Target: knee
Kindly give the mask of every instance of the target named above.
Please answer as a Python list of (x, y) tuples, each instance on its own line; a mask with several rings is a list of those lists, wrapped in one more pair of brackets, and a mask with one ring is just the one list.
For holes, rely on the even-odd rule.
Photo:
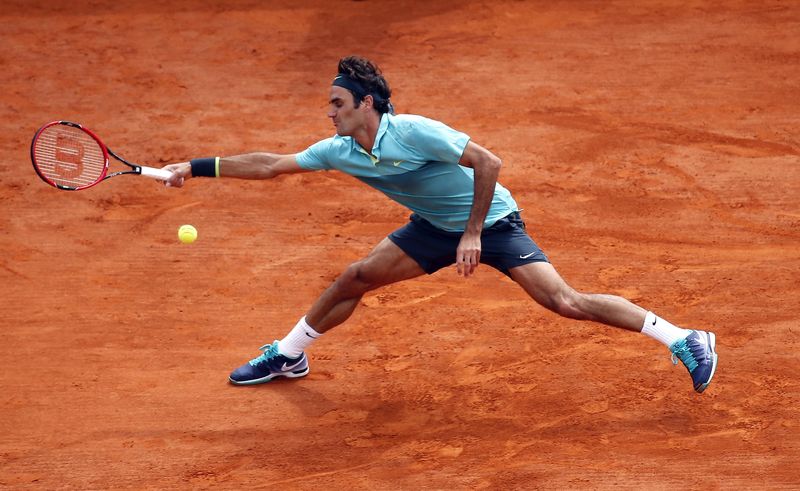
[(358, 261), (348, 266), (342, 274), (337, 279), (334, 284), (340, 291), (355, 295), (362, 295), (371, 289), (369, 279), (361, 261)]
[(568, 288), (558, 292), (550, 298), (550, 305), (547, 306), (556, 313), (564, 317), (578, 320), (582, 320), (587, 318), (584, 307), (585, 294), (576, 291), (570, 288)]

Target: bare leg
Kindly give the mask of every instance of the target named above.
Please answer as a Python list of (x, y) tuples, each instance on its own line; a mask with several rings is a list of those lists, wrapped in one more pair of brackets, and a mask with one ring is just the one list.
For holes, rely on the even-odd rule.
[(347, 320), (355, 309), (362, 296), (367, 292), (382, 286), (416, 277), (425, 273), (417, 263), (386, 237), (367, 257), (350, 265), (314, 303), (306, 315), (307, 323), (319, 333), (323, 333)]
[(538, 262), (524, 265), (510, 270), (511, 277), (535, 300), (543, 306), (562, 316), (579, 320), (589, 320), (637, 332), (641, 331), (647, 311), (622, 297), (612, 295), (579, 293), (566, 283), (550, 263)]

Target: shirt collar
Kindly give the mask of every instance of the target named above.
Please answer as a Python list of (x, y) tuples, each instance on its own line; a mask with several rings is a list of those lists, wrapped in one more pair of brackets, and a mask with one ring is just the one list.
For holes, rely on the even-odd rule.
[[(388, 129), (390, 116), (387, 112), (381, 115), (381, 119), (377, 131), (373, 147), (369, 155), (368, 155), (372, 161), (373, 165), (377, 165), (377, 164), (381, 157), (380, 146), (381, 139), (386, 133)], [(352, 144), (358, 151), (366, 154), (366, 151), (352, 138)]]
[(374, 152), (379, 151), (379, 145), (383, 135), (387, 132), (389, 123), (389, 118), (391, 117), (388, 112), (381, 115), (381, 119), (376, 135), (375, 141), (373, 147), (373, 155), (379, 156)]

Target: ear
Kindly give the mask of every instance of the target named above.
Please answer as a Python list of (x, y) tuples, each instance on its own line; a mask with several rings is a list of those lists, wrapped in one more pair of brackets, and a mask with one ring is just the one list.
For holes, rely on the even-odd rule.
[(372, 109), (374, 106), (374, 100), (373, 96), (368, 94), (364, 96), (361, 102), (361, 104), (365, 106), (368, 109)]

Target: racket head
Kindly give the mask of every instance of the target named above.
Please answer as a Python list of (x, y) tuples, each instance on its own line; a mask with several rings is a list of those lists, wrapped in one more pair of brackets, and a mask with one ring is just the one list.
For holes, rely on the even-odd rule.
[(48, 184), (61, 190), (81, 190), (95, 185), (104, 179), (108, 171), (109, 163), (108, 149), (93, 132), (77, 123), (66, 121), (53, 121), (42, 126), (35, 134), (31, 144), (31, 159), (37, 175)]

